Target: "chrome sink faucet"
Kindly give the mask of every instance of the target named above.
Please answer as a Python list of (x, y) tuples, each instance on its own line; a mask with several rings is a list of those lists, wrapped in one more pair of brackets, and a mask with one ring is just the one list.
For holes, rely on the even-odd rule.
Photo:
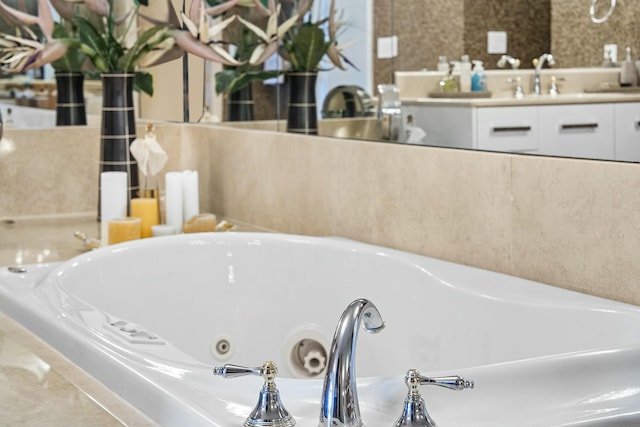
[(379, 312), (373, 303), (365, 299), (358, 299), (350, 304), (343, 313), (338, 323), (330, 350), (329, 359), (322, 394), (319, 427), (359, 427), (363, 426), (360, 414), (357, 391), (355, 368), (357, 335), (360, 325), (369, 333), (377, 333), (385, 327)]
[(541, 78), (540, 76), (542, 67), (544, 66), (545, 61), (550, 65), (555, 65), (555, 59), (552, 54), (545, 53), (538, 58), (533, 59), (533, 64), (535, 68), (534, 75), (534, 80), (533, 93), (539, 95), (542, 93), (541, 86)]

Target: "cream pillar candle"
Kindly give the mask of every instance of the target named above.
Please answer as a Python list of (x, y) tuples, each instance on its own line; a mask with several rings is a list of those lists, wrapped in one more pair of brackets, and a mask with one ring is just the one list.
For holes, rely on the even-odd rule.
[(166, 224), (169, 225), (174, 226), (178, 233), (182, 232), (183, 221), (183, 195), (182, 172), (168, 172), (165, 176), (165, 206)]
[(185, 223), (189, 221), (194, 217), (199, 214), (199, 194), (198, 171), (186, 170), (182, 172), (183, 194), (183, 220)]
[(100, 173), (100, 209), (101, 231), (101, 241), (103, 245), (107, 245), (109, 241), (108, 232), (108, 222), (113, 219), (118, 218), (122, 218), (127, 216), (128, 182), (127, 172), (110, 171)]

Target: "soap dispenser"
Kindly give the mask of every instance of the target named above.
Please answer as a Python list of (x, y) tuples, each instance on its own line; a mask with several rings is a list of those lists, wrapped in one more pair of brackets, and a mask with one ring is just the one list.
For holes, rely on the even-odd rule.
[(626, 59), (621, 63), (620, 82), (620, 86), (636, 86), (638, 83), (638, 78), (636, 69), (634, 63), (631, 58), (631, 48), (627, 46), (626, 51)]
[(483, 61), (475, 60), (473, 62), (474, 64), (471, 88), (475, 92), (487, 92), (487, 77), (483, 65)]

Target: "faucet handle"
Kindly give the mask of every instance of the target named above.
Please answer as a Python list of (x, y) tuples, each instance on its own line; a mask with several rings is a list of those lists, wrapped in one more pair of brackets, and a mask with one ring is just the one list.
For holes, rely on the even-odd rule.
[(410, 426), (415, 427), (419, 426), (434, 427), (438, 427), (427, 411), (425, 403), (419, 392), (419, 385), (434, 385), (454, 390), (472, 389), (474, 386), (474, 382), (457, 376), (437, 377), (432, 378), (423, 376), (416, 369), (411, 369), (406, 373), (405, 380), (409, 391), (404, 403), (403, 413), (396, 422), (393, 427), (405, 427)]
[(235, 378), (248, 375), (262, 376), (265, 381), (259, 395), (258, 403), (246, 420), (244, 424), (245, 427), (292, 427), (296, 424), (295, 420), (284, 407), (280, 398), (279, 393), (275, 384), (275, 378), (277, 374), (277, 367), (274, 362), (268, 361), (259, 367), (247, 367), (229, 364), (226, 364), (222, 367), (215, 367), (213, 370), (214, 375), (221, 376), (225, 378)]
[(514, 80), (514, 78), (508, 78), (507, 81), (508, 83), (512, 84), (513, 88), (513, 92), (514, 96), (516, 99), (520, 99), (524, 97), (524, 90), (521, 76), (517, 76)]
[(262, 366), (253, 368), (229, 364), (226, 364), (222, 367), (215, 367), (213, 370), (214, 375), (218, 376), (222, 376), (224, 378), (235, 378), (248, 375), (263, 376), (264, 371), (268, 368), (267, 363), (274, 363), (272, 362), (266, 362)]
[[(437, 377), (431, 378), (429, 377), (419, 376), (419, 385), (434, 385), (439, 386), (453, 390), (474, 389), (474, 381), (465, 379), (458, 376)], [(411, 381), (408, 378), (407, 381)]]
[(551, 77), (550, 90), (550, 95), (557, 95), (561, 92), (559, 92), (558, 83), (561, 82), (565, 81), (565, 77), (556, 77), (555, 75)]

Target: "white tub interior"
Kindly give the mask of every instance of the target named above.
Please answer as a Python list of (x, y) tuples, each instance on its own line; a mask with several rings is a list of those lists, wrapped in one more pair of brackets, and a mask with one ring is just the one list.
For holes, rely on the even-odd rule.
[[(310, 377), (308, 371), (290, 365), (291, 351), (298, 340), (311, 338), (328, 348), (341, 313), (354, 299), (365, 298), (375, 303), (387, 325), (377, 336), (361, 331), (356, 345), (358, 393), (363, 421), (367, 427), (389, 427), (399, 417), (407, 391), (402, 377), (412, 367), (427, 375), (460, 375), (476, 382), (476, 389), (459, 393), (432, 387), (421, 390), (431, 414), (441, 426), (474, 427), (531, 427), (550, 426), (601, 427), (640, 425), (640, 308), (486, 271), (342, 239), (305, 237), (279, 234), (210, 233), (143, 240), (104, 248), (59, 264), (28, 266), (23, 274), (0, 268), (0, 308), (163, 426), (220, 427), (241, 425), (255, 405), (262, 380), (251, 376), (230, 380), (212, 376), (212, 367), (229, 363), (256, 367), (271, 359), (279, 365), (278, 385), (285, 405), (301, 427), (317, 426), (323, 376)], [(144, 336), (131, 344), (131, 335), (110, 324), (120, 322), (126, 330), (135, 328), (158, 335), (151, 344)], [(213, 356), (212, 343), (230, 346), (226, 354)]]
[[(281, 376), (301, 376), (288, 367), (292, 347), (301, 339), (312, 338), (328, 347), (341, 312), (354, 299), (367, 298), (376, 304), (386, 323), (386, 329), (374, 336), (361, 332), (359, 338), (357, 376), (382, 376), (403, 374), (409, 368), (431, 371), (452, 370), (549, 355), (626, 345), (635, 341), (639, 332), (637, 318), (593, 303), (593, 298), (480, 270), (464, 268), (451, 264), (346, 241), (260, 234), (240, 236), (228, 235), (188, 235), (134, 245), (125, 245), (87, 254), (62, 265), (52, 276), (67, 296), (63, 309), (88, 319), (93, 310), (143, 326), (203, 364), (218, 365), (226, 362), (256, 366), (267, 360), (273, 360), (280, 366)], [(232, 349), (223, 356), (214, 357), (211, 350), (221, 340), (227, 340)]]

